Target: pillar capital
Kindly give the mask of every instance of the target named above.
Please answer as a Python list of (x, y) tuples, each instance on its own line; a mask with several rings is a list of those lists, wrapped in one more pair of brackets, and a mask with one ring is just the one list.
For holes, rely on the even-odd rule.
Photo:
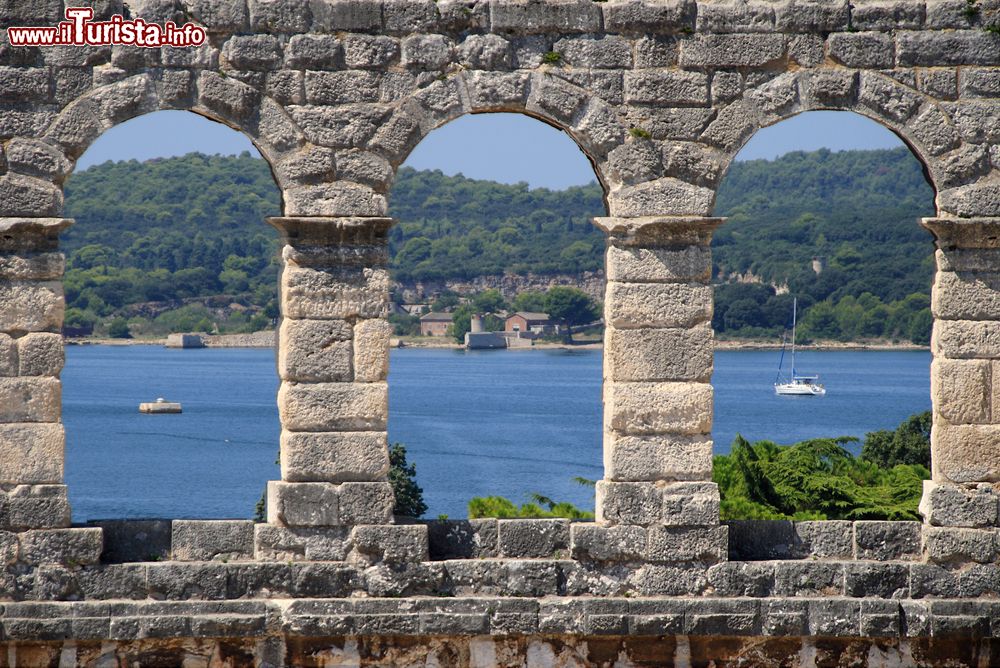
[(48, 217), (0, 217), (0, 251), (20, 251), (53, 250), (58, 247), (58, 237), (60, 232), (74, 223), (73, 219)]
[(318, 217), (292, 216), (290, 217), (270, 217), (265, 220), (280, 232), (284, 243), (291, 245), (329, 245), (333, 246), (380, 243), (385, 241), (388, 231), (395, 223), (394, 218), (384, 217)]
[(924, 218), (920, 221), (922, 226), (933, 234), (938, 248), (945, 250), (960, 248), (965, 249), (1000, 249), (1000, 217), (982, 217), (980, 218)]
[(674, 246), (709, 245), (714, 230), (727, 219), (719, 217), (678, 216), (650, 216), (646, 217), (598, 217), (593, 219), (594, 224), (606, 233), (610, 241), (618, 245), (635, 246)]

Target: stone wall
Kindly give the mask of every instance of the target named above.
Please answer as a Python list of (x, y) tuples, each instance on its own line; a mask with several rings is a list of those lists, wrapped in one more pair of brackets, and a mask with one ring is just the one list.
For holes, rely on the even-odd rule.
[[(617, 649), (639, 666), (708, 655), (774, 664), (791, 656), (930, 663), (949, 652), (970, 666), (991, 662), (992, 640), (1000, 630), (996, 607), (1000, 411), (995, 410), (994, 368), (1000, 356), (1000, 41), (996, 0), (607, 0), (143, 0), (128, 2), (131, 14), (153, 22), (197, 20), (209, 31), (209, 43), (195, 49), (106, 47), (14, 48), (0, 40), (0, 552), (5, 558), (3, 636), (16, 663), (85, 663), (109, 652), (172, 666), (185, 653), (233, 663), (315, 664), (358, 653), (369, 663), (424, 663), (433, 647), (440, 665), (578, 665)], [(899, 134), (920, 158), (936, 191), (937, 217), (923, 221), (936, 240), (938, 269), (933, 292), (933, 476), (922, 501), (925, 524), (813, 523), (750, 528), (758, 544), (740, 547), (747, 525), (720, 525), (718, 491), (711, 482), (712, 423), (711, 234), (725, 220), (710, 217), (717, 185), (734, 155), (758, 129), (809, 109), (852, 109)], [(64, 180), (83, 151), (107, 128), (156, 109), (188, 109), (247, 133), (268, 160), (282, 193), (283, 215), (270, 220), (283, 238), (278, 358), (282, 480), (269, 483), (267, 524), (178, 522), (71, 527), (63, 470), (60, 392), (63, 257), (58, 251)], [(604, 478), (597, 485), (596, 523), (512, 521), (417, 525), (394, 524), (386, 442), (388, 349), (387, 194), (395, 170), (429, 131), (463, 114), (496, 111), (525, 113), (566, 131), (588, 156), (605, 191), (608, 216), (595, 221), (607, 236), (604, 385)], [(10, 5), (5, 25), (53, 25), (63, 17), (59, 0)], [(98, 19), (123, 11), (118, 0), (97, 3)]]

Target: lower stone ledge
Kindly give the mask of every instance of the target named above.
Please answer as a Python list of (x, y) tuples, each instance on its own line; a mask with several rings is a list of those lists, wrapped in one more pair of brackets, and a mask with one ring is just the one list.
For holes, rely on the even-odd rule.
[(669, 636), (827, 638), (1000, 638), (1000, 600), (926, 600), (854, 599), (839, 597), (795, 598), (565, 598), (415, 597), (411, 598), (283, 599), (237, 601), (121, 601), (6, 604), (0, 617), (4, 640), (9, 642), (92, 641), (126, 642), (151, 639), (271, 638), (327, 638), (333, 636), (517, 636), (552, 635), (647, 637)]

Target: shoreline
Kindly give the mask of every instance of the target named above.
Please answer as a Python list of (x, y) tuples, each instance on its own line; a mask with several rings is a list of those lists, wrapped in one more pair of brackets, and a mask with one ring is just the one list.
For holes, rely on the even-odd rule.
[[(799, 351), (829, 352), (846, 351), (887, 351), (916, 352), (929, 351), (931, 347), (907, 343), (877, 342), (846, 342), (825, 341), (809, 344), (796, 346)], [(65, 338), (66, 345), (78, 346), (101, 345), (112, 346), (165, 345), (166, 338), (146, 339), (127, 339), (93, 338)], [(447, 341), (430, 340), (444, 337), (425, 337), (426, 340), (414, 339), (391, 339), (390, 347), (398, 349), (449, 349), (458, 350), (465, 349), (463, 345)], [(714, 351), (757, 351), (778, 350), (782, 347), (780, 343), (762, 341), (718, 340), (714, 340)], [(603, 342), (591, 342), (572, 344), (549, 342), (542, 342), (528, 348), (512, 348), (506, 350), (513, 352), (536, 350), (603, 350)], [(221, 342), (210, 343), (204, 348), (273, 348), (273, 345), (229, 345)]]

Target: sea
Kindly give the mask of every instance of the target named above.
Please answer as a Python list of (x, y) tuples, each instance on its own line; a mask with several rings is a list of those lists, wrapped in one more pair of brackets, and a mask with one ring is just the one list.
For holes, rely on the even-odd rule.
[[(63, 415), (67, 436), (66, 476), (75, 523), (102, 518), (250, 518), (268, 480), (279, 479), (278, 455), (277, 374), (273, 349), (170, 349), (149, 345), (115, 346), (69, 346), (63, 378)], [(498, 495), (522, 504), (537, 494), (592, 510), (594, 489), (580, 481), (602, 477), (601, 385), (602, 351), (547, 349), (515, 351), (477, 351), (406, 348), (391, 351), (389, 440), (404, 444), (432, 517), (464, 518), (471, 497)], [(930, 408), (929, 351), (809, 351), (798, 354), (798, 371), (819, 373), (828, 391), (825, 397), (776, 397), (772, 391), (779, 357), (777, 351), (718, 351), (714, 366), (715, 410), (713, 437), (717, 454), (727, 453), (735, 436), (791, 443), (808, 438), (850, 436), (863, 440), (866, 432), (894, 428), (907, 417)], [(140, 415), (137, 404), (161, 397), (184, 404), (180, 415)]]

